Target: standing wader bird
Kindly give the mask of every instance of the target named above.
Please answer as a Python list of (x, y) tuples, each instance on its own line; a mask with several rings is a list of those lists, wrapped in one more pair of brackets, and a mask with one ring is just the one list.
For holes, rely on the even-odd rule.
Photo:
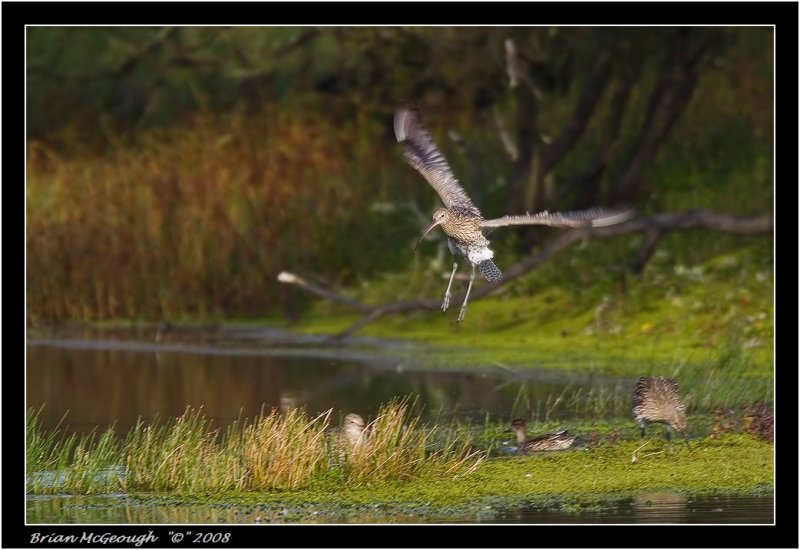
[(637, 425), (641, 430), (641, 436), (644, 437), (649, 423), (662, 423), (666, 424), (665, 437), (671, 446), (671, 428), (676, 430), (682, 434), (688, 447), (691, 448), (686, 431), (687, 424), (685, 410), (685, 405), (680, 398), (678, 385), (674, 379), (658, 376), (656, 377), (640, 377), (633, 391), (632, 406), (632, 414)]
[[(493, 253), (484, 232), (496, 227), (512, 225), (547, 225), (557, 227), (579, 227), (612, 225), (627, 220), (632, 214), (632, 210), (611, 210), (599, 209), (562, 213), (552, 213), (545, 211), (535, 214), (515, 215), (486, 220), (470, 199), (453, 174), (446, 160), (421, 122), (418, 111), (407, 107), (401, 107), (396, 110), (394, 118), (394, 130), (398, 142), (403, 145), (405, 157), (410, 165), (424, 176), (441, 198), (445, 208), (437, 208), (433, 215), (433, 221), (424, 232), (415, 246), (415, 250), (424, 237), (436, 226), (440, 224), (447, 237), (448, 248), (455, 258), (458, 252), (472, 264), (472, 270), (466, 294), (457, 321), (463, 321), (468, 299), (475, 276), (476, 267), (489, 283), (502, 280), (502, 273), (492, 261)], [(441, 309), (446, 312), (451, 297), (450, 290), (458, 265), (455, 260)]]

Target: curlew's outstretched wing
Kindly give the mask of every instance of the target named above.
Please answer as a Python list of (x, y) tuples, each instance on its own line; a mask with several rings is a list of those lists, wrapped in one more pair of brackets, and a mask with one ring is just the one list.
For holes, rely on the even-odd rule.
[(623, 222), (631, 218), (634, 210), (612, 210), (596, 208), (587, 210), (562, 213), (544, 211), (536, 214), (516, 215), (504, 216), (500, 218), (481, 221), (482, 227), (488, 228), (515, 225), (546, 225), (556, 227), (594, 227), (611, 225)]
[(477, 215), (481, 215), (453, 174), (446, 160), (435, 144), (431, 136), (422, 123), (418, 112), (414, 109), (407, 107), (401, 107), (396, 110), (394, 118), (394, 129), (397, 140), (403, 146), (406, 159), (412, 167), (421, 173), (436, 191), (447, 208), (456, 207), (468, 209)]

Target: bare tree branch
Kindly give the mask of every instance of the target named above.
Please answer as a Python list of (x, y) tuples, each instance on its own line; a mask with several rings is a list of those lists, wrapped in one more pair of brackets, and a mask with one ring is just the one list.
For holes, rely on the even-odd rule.
[(532, 60), (521, 58), (511, 38), (506, 43), (506, 60), (509, 73), (514, 74), (512, 92), (516, 97), (516, 145), (517, 155), (512, 164), (512, 172), (507, 201), (508, 207), (521, 204), (525, 210), (537, 210), (537, 201), (543, 193), (542, 185), (541, 156), (543, 142), (539, 125), (539, 103), (542, 96), (534, 81), (534, 64)]
[[(271, 59), (278, 59), (298, 48), (317, 36), (320, 32), (318, 28), (311, 27), (305, 29), (271, 51), (268, 56)], [(255, 82), (260, 82), (268, 80), (273, 77), (277, 70), (273, 65), (252, 70), (240, 72), (234, 76), (240, 81), (240, 84), (245, 85)]]
[(106, 79), (116, 80), (121, 79), (131, 72), (146, 56), (163, 43), (178, 32), (179, 27), (164, 27), (157, 30), (147, 42), (138, 47), (114, 68), (94, 71), (90, 74), (83, 74), (67, 75), (55, 72), (47, 66), (41, 65), (35, 65), (29, 66), (27, 71), (29, 75), (42, 77), (75, 85), (79, 85), (94, 81)]
[(510, 134), (507, 125), (497, 111), (493, 109), (492, 113), (495, 124), (497, 128), (500, 139), (504, 149), (512, 161), (516, 161), (519, 156), (519, 151)]
[(626, 168), (618, 180), (613, 193), (615, 200), (620, 201), (633, 199), (641, 185), (642, 175), (656, 153), (660, 145), (682, 113), (692, 94), (707, 60), (709, 48), (718, 35), (714, 29), (703, 29), (700, 33), (691, 37), (687, 42), (681, 34), (677, 38), (676, 44), (665, 58), (660, 75), (654, 87), (639, 136), (636, 141), (637, 146), (631, 155)]
[[(762, 235), (772, 233), (774, 225), (772, 213), (751, 217), (740, 217), (703, 210), (697, 210), (680, 213), (666, 213), (644, 218), (634, 219), (621, 224), (602, 227), (573, 229), (562, 234), (537, 253), (525, 257), (506, 271), (503, 280), (486, 284), (475, 289), (470, 296), (472, 302), (491, 293), (501, 286), (529, 272), (576, 242), (593, 238), (605, 238), (645, 231), (647, 235), (646, 243), (636, 258), (642, 257), (643, 251), (650, 255), (659, 237), (666, 232), (699, 228), (726, 233), (745, 235)], [(333, 337), (336, 341), (351, 335), (364, 326), (386, 315), (415, 311), (439, 309), (442, 300), (416, 300), (395, 302), (378, 306), (369, 306), (333, 292), (320, 289), (287, 272), (282, 272), (278, 277), (279, 281), (297, 285), (317, 295), (367, 313), (364, 317)], [(451, 298), (456, 303), (464, 300), (462, 295)]]
[(332, 301), (337, 302), (357, 310), (364, 312), (370, 312), (373, 308), (362, 303), (337, 293), (330, 291), (324, 289), (308, 282), (302, 278), (290, 272), (283, 271), (277, 276), (277, 280), (284, 283), (297, 285), (307, 291)]
[(642, 273), (647, 262), (654, 252), (658, 243), (663, 235), (663, 231), (656, 229), (650, 229), (645, 231), (645, 238), (643, 243), (636, 255), (630, 262), (630, 269), (632, 273), (637, 275)]
[(118, 67), (111, 76), (115, 78), (121, 78), (130, 73), (143, 58), (177, 32), (180, 27), (165, 27), (158, 30), (153, 37), (141, 46), (122, 63)]
[(621, 78), (617, 80), (612, 89), (608, 114), (605, 120), (605, 126), (597, 155), (582, 171), (570, 177), (560, 185), (556, 194), (552, 197), (551, 204), (556, 206), (570, 193), (575, 190), (580, 190), (580, 196), (572, 203), (579, 207), (585, 207), (596, 202), (599, 183), (615, 153), (619, 150), (619, 133), (622, 119), (626, 110), (631, 90), (638, 77), (638, 68), (625, 67)]
[(469, 196), (479, 205), (482, 201), (482, 187), (479, 182), (482, 180), (482, 173), (481, 164), (478, 158), (477, 149), (474, 143), (462, 136), (458, 131), (450, 129), (448, 133), (451, 140), (460, 147), (467, 160), (469, 168)]
[(557, 138), (545, 147), (543, 152), (542, 169), (544, 173), (549, 172), (575, 144), (583, 134), (594, 112), (595, 108), (607, 85), (611, 72), (611, 55), (607, 50), (600, 54), (592, 71), (588, 77), (574, 110), (570, 118)]

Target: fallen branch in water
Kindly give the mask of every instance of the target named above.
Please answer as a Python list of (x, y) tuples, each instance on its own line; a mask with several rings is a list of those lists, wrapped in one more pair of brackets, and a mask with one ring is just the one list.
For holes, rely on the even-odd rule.
[[(772, 213), (754, 217), (739, 217), (702, 210), (679, 213), (669, 213), (631, 220), (617, 225), (601, 227), (573, 229), (564, 233), (544, 247), (540, 252), (526, 256), (506, 271), (501, 281), (486, 284), (474, 289), (470, 296), (471, 302), (484, 297), (503, 285), (529, 272), (576, 242), (593, 238), (603, 238), (640, 232), (660, 236), (669, 231), (703, 228), (718, 232), (745, 235), (760, 235), (772, 233), (774, 224)], [(340, 340), (351, 335), (364, 326), (386, 315), (415, 311), (439, 309), (442, 299), (401, 301), (375, 306), (370, 306), (332, 291), (320, 288), (291, 273), (283, 271), (278, 276), (278, 281), (295, 285), (321, 297), (366, 313), (364, 317), (331, 338)], [(656, 243), (652, 243), (644, 253), (640, 252), (634, 262), (634, 269), (641, 270)], [(463, 294), (450, 298), (453, 303), (463, 302)]]

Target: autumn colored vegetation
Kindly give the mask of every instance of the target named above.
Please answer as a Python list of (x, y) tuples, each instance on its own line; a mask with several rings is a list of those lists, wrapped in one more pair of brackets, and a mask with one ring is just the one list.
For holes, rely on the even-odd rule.
[[(770, 29), (643, 29), (363, 28), (187, 28), (35, 28), (29, 32), (27, 199), (27, 312), (30, 325), (69, 321), (134, 320), (162, 321), (297, 317), (312, 299), (274, 281), (285, 268), (355, 292), (379, 274), (406, 270), (417, 261), (410, 246), (438, 198), (402, 159), (391, 131), (391, 113), (398, 102), (416, 102), (462, 183), (487, 214), (499, 215), (509, 208), (568, 209), (628, 200), (643, 213), (705, 208), (738, 215), (762, 214), (772, 205), (772, 42)], [(530, 95), (510, 87), (504, 43), (512, 38), (531, 81)], [(551, 233), (510, 232), (497, 246), (519, 256), (542, 244)], [(678, 255), (722, 252), (710, 237), (705, 245), (678, 237), (668, 243)], [(727, 250), (736, 249), (736, 239), (722, 239)], [(686, 69), (671, 73), (673, 57)], [(534, 130), (541, 134), (530, 145), (525, 138)], [(537, 126), (527, 127), (533, 111)], [(434, 268), (425, 276), (439, 279)]]
[(201, 410), (187, 408), (183, 415), (149, 423), (139, 422), (126, 434), (117, 434), (112, 426), (100, 434), (92, 433), (79, 436), (62, 429), (43, 429), (39, 420), (40, 411), (29, 409), (26, 421), (27, 488), (31, 493), (46, 493), (163, 492), (194, 493), (213, 491), (277, 491), (298, 489), (314, 481), (326, 481), (338, 489), (383, 481), (403, 482), (421, 478), (452, 479), (472, 472), (484, 458), (486, 453), (472, 448), (470, 435), (466, 433), (443, 434), (436, 426), (423, 425), (412, 411), (413, 402), (406, 398), (385, 402), (369, 425), (363, 443), (355, 448), (342, 437), (330, 410), (312, 419), (303, 409), (293, 407), (285, 411), (263, 410), (256, 417), (241, 419), (223, 428), (214, 426)]

